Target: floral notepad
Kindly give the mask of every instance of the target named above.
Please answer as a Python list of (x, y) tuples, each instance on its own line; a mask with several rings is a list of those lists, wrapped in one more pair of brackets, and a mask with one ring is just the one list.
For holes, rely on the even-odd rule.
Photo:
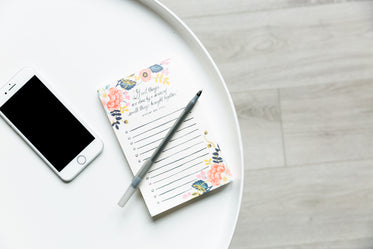
[[(181, 84), (186, 84), (190, 80), (183, 69), (178, 69), (172, 60), (168, 59), (162, 62), (151, 66), (98, 90), (98, 94), (114, 132), (129, 163), (131, 169), (134, 175), (146, 160), (150, 157), (189, 101), (199, 89), (194, 89), (189, 92), (178, 90)], [(219, 145), (214, 141), (209, 132), (208, 125), (205, 121), (201, 100), (206, 93), (202, 93), (201, 98), (167, 145), (140, 185), (140, 190), (152, 217), (226, 184), (231, 181), (231, 173), (224, 159)]]

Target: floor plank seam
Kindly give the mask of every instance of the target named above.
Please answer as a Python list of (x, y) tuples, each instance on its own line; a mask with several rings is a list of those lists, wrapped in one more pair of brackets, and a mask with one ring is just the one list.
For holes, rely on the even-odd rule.
[(271, 167), (266, 167), (254, 169), (245, 169), (245, 171), (256, 171), (275, 170), (280, 170), (285, 168), (285, 167), (289, 169), (296, 168), (310, 167), (315, 166), (319, 166), (321, 165), (326, 166), (334, 164), (343, 163), (350, 163), (357, 162), (372, 161), (373, 159), (373, 157), (369, 158), (353, 159), (346, 159), (330, 161), (321, 162), (304, 164), (299, 164), (289, 165), (281, 167), (277, 166)]
[[(310, 8), (314, 7), (314, 8), (322, 6), (328, 6), (355, 4), (360, 2), (364, 2), (368, 3), (373, 1), (373, 0), (357, 0), (353, 1), (341, 2), (335, 1), (337, 2), (321, 3), (317, 3), (301, 4), (294, 6), (285, 6), (273, 8), (269, 8), (259, 9), (251, 11), (249, 10), (232, 12), (220, 13), (216, 14), (198, 15), (193, 15), (185, 16), (179, 15), (179, 16), (183, 21), (188, 22), (189, 20), (205, 18), (210, 18), (226, 16), (232, 16), (246, 14), (257, 14), (263, 12), (263, 13), (267, 13), (286, 10), (294, 10), (304, 8)], [(176, 13), (176, 12), (171, 9), (172, 11)]]
[(282, 144), (283, 158), (284, 162), (284, 166), (286, 167), (288, 166), (287, 162), (286, 149), (285, 142), (285, 138), (283, 124), (282, 113), (281, 102), (280, 89), (277, 88), (276, 90), (277, 92), (277, 98), (279, 111), (280, 125), (281, 136)]
[(300, 245), (303, 249), (304, 246), (308, 247), (309, 246), (316, 245), (329, 244), (343, 242), (349, 241), (368, 240), (372, 240), (373, 238), (373, 237), (360, 237), (344, 239), (328, 240), (317, 241), (305, 243), (301, 243), (285, 244), (268, 247), (253, 247), (249, 249), (271, 249), (294, 248), (298, 248)]

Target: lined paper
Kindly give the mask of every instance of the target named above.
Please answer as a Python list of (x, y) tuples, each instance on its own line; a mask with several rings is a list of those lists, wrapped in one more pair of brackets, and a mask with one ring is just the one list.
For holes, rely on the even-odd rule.
[[(183, 71), (172, 69), (170, 61), (167, 60), (152, 66), (130, 76), (119, 80), (114, 84), (106, 86), (98, 90), (98, 94), (117, 138), (126, 157), (133, 174), (135, 175), (142, 165), (149, 159), (180, 115), (189, 101), (198, 90), (192, 90), (188, 93), (181, 94), (178, 90), (176, 83), (171, 76), (171, 72), (178, 71), (181, 76)], [(209, 127), (204, 114), (199, 100), (178, 129), (148, 172), (145, 178), (140, 185), (140, 190), (152, 217), (226, 184), (231, 181), (231, 175), (226, 163), (223, 158), (220, 148), (209, 132)]]
[[(204, 163), (204, 158), (209, 155), (201, 130), (196, 120), (192, 114), (189, 115), (181, 125), (153, 165), (149, 171), (145, 179), (140, 186), (142, 192), (148, 192), (151, 197), (149, 201), (148, 205), (163, 206), (176, 201), (178, 203), (182, 201), (180, 197), (192, 188), (191, 185), (195, 180), (195, 175), (208, 168)], [(127, 132), (128, 139), (135, 155), (135, 162), (129, 162), (136, 165), (134, 172), (137, 172), (144, 162), (149, 159), (154, 151), (165, 136), (184, 108), (179, 109), (156, 119), (142, 123)]]

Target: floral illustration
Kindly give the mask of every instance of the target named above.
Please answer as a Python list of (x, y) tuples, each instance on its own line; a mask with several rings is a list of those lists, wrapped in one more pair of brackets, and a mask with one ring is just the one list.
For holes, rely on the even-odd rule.
[(210, 169), (207, 173), (207, 180), (214, 186), (219, 186), (222, 179), (222, 174), (225, 170), (225, 167), (223, 163), (218, 163), (220, 164), (213, 164)]
[(229, 168), (227, 168), (225, 173), (226, 173), (227, 176), (231, 177), (232, 175), (232, 174)]
[(112, 126), (116, 128), (117, 129), (119, 129), (120, 120), (122, 120), (121, 114), (119, 110), (114, 110), (111, 112), (109, 113), (116, 119), (114, 120), (116, 121), (112, 122)]
[(189, 191), (187, 194), (186, 192), (183, 196), (183, 199), (188, 199), (191, 195), (191, 194)]
[[(163, 70), (163, 74), (167, 76), (168, 76), (169, 72), (168, 68), (166, 68)], [(168, 59), (160, 63), (163, 65), (167, 65), (171, 62), (168, 61), (171, 59)]]
[(101, 102), (104, 107), (108, 112), (110, 114), (111, 118), (110, 118), (112, 126), (118, 129), (122, 119), (122, 114), (125, 112), (130, 110), (128, 109), (130, 96), (129, 97), (128, 91), (117, 87), (110, 87), (110, 85), (108, 85), (104, 88), (99, 90), (98, 93), (100, 97)]
[(170, 62), (170, 58), (167, 59), (161, 62), (161, 64), (166, 65), (168, 65)]
[(198, 180), (192, 184), (192, 187), (198, 191), (195, 192), (191, 194), (194, 196), (198, 196), (203, 194), (209, 192), (212, 187), (213, 186), (208, 186), (208, 185), (205, 181), (201, 180)]
[(216, 147), (215, 144), (207, 139), (208, 131), (205, 131), (204, 134), (204, 138), (207, 143), (207, 148), (211, 148), (211, 147), (215, 148)]
[(136, 84), (136, 81), (135, 81), (128, 79), (120, 79), (119, 81), (118, 79), (117, 87), (118, 85), (122, 88), (127, 90), (131, 90)]
[(152, 66), (148, 69), (150, 69), (152, 73), (157, 73), (163, 70), (163, 67), (160, 65), (156, 64)]
[(114, 87), (113, 87), (109, 89), (109, 91), (108, 96), (110, 100), (108, 101), (106, 105), (109, 111), (112, 111), (116, 109), (119, 109), (122, 101), (123, 101), (123, 96), (122, 91), (121, 91)]
[(218, 144), (215, 148), (215, 152), (212, 153), (213, 156), (212, 157), (214, 163), (222, 163), (223, 161), (222, 157), (219, 156), (219, 154), (221, 151), (219, 146)]
[(204, 194), (215, 188), (216, 188), (230, 181), (232, 175), (230, 171), (226, 166), (222, 157), (220, 147), (217, 143), (216, 145), (207, 138), (208, 131), (204, 131), (204, 138), (206, 142), (206, 146), (210, 151), (210, 158), (204, 159), (205, 169), (196, 174), (195, 176), (197, 180), (192, 183), (191, 188), (187, 193), (183, 194), (183, 199), (193, 198)]
[(132, 74), (125, 78), (119, 79), (115, 85), (108, 85), (104, 88), (98, 90), (98, 94), (100, 98), (101, 102), (104, 107), (108, 112), (112, 126), (119, 130), (121, 124), (128, 124), (128, 120), (122, 118), (125, 113), (130, 111), (130, 102), (131, 98), (129, 92), (130, 91), (143, 83), (151, 81), (157, 83), (170, 84), (169, 77), (163, 76), (169, 74), (168, 68), (169, 70), (170, 59), (167, 59), (158, 64), (154, 64), (148, 68), (143, 69), (138, 73)]
[(206, 175), (205, 171), (202, 170), (201, 173), (196, 175), (197, 178), (200, 179), (205, 180), (206, 179)]
[(152, 74), (151, 70), (147, 68), (148, 69), (144, 69), (140, 71), (139, 75), (142, 81), (145, 82), (149, 82), (147, 81), (151, 80), (151, 76)]
[(169, 72), (168, 68), (164, 70), (163, 73), (164, 75), (168, 76)]

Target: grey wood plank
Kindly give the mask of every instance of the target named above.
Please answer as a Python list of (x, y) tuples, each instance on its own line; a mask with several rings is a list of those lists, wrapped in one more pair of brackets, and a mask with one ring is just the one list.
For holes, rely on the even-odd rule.
[(357, 249), (363, 249), (372, 248), (373, 242), (373, 237), (369, 237), (365, 238), (360, 238), (349, 240), (344, 239), (340, 240), (323, 242), (319, 242), (306, 244), (296, 245), (286, 245), (285, 247), (281, 247), (261, 248), (262, 249), (275, 249), (273, 248), (280, 249), (352, 249), (350, 248)]
[(243, 12), (224, 15), (211, 16), (207, 15), (184, 19), (201, 40), (215, 60), (232, 92), (261, 88), (277, 88), (287, 86), (307, 85), (366, 79), (373, 79), (373, 50), (369, 49), (373, 41), (373, 1), (365, 2), (350, 2), (337, 4), (315, 5), (303, 7), (283, 9), (250, 13)]
[[(373, 248), (372, 206), (371, 161), (354, 161), (366, 157), (370, 152), (370, 134), (371, 110), (367, 107), (371, 102), (369, 81), (373, 82), (373, 51), (371, 47), (373, 39), (373, 1), (313, 0), (224, 0), (220, 1), (206, 0), (177, 1), (161, 0), (180, 16), (202, 41), (218, 65), (232, 94), (239, 118), (243, 137), (245, 158), (245, 185), (241, 213), (231, 248)], [(251, 89), (280, 88), (282, 108), (275, 104), (275, 90), (251, 91)], [(281, 122), (284, 118), (284, 135), (286, 148), (279, 148)], [(347, 142), (358, 147), (348, 150)], [(308, 97), (296, 98), (298, 92)], [(324, 114), (322, 108), (329, 103)], [(280, 167), (287, 163), (292, 167)], [(305, 105), (307, 113), (301, 112)], [(280, 150), (287, 155), (281, 157)], [(297, 88), (302, 85), (311, 87)], [(266, 148), (265, 138), (269, 142)]]
[(285, 165), (280, 115), (278, 94), (278, 90), (260, 90), (256, 91), (245, 91), (232, 94), (240, 123), (243, 142), (245, 161), (245, 167), (248, 169), (271, 167), (280, 167)]
[(329, 4), (336, 4), (355, 1), (367, 1), (365, 0), (295, 0), (231, 0), (227, 1), (205, 0), (174, 1), (168, 0), (161, 0), (164, 4), (184, 19), (188, 19), (203, 16), (211, 16), (244, 13), (250, 13), (262, 11), (268, 11), (276, 9), (293, 8), (308, 6), (324, 5)]
[(352, 160), (366, 158), (373, 158), (373, 80), (348, 83), (340, 83), (300, 87), (294, 88), (286, 88), (280, 90), (285, 149), (288, 165), (310, 164), (335, 161)]
[(245, 170), (245, 192), (235, 236), (232, 241), (231, 248), (345, 248), (344, 241), (352, 248), (372, 248), (371, 240), (359, 240), (363, 238), (371, 238), (373, 233), (373, 218), (372, 214), (373, 206), (373, 173), (372, 160), (355, 161), (324, 164), (300, 167), (287, 167), (258, 170)]

